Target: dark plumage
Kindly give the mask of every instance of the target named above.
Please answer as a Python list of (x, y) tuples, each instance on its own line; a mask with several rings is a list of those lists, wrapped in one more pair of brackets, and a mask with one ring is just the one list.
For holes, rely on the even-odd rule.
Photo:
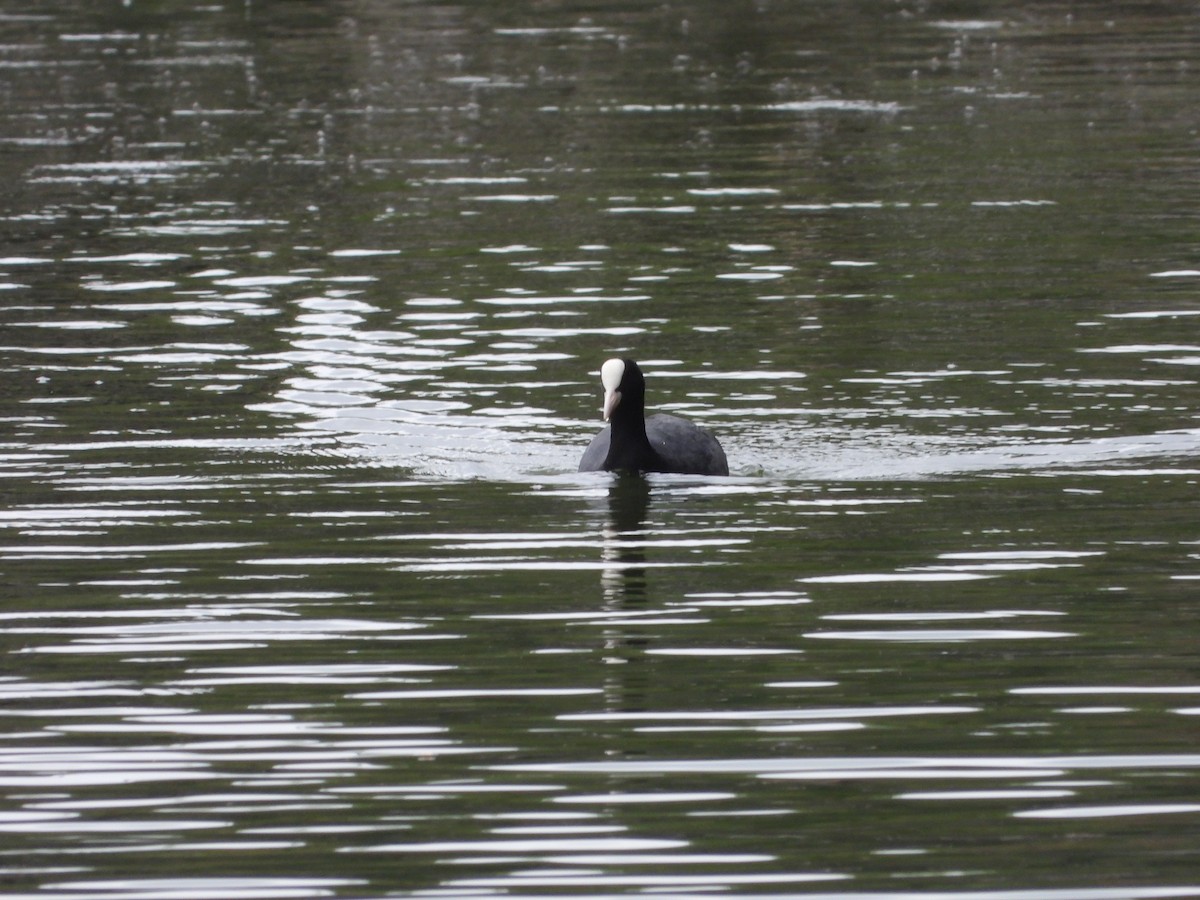
[(605, 390), (603, 412), (610, 424), (596, 436), (586, 450), (579, 465), (579, 471), (629, 471), (708, 475), (728, 475), (728, 463), (723, 449), (711, 434), (683, 418), (666, 414), (657, 414), (647, 419), (644, 414), (645, 379), (637, 363), (630, 359), (609, 359), (601, 368), (601, 379)]

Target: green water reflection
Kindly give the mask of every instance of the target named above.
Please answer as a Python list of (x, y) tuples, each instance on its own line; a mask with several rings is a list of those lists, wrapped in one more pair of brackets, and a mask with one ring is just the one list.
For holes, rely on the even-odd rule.
[[(477, 5), (354, 3), (88, 5), (65, 0), (0, 14), (5, 248), (0, 254), (4, 505), (0, 512), (0, 874), (13, 896), (59, 898), (708, 895), (1115, 899), (1198, 894), (1197, 872), (1196, 468), (1195, 14), (1176, 3)], [(691, 416), (721, 436), (732, 479), (581, 477), (574, 467), (599, 422), (598, 366), (617, 352), (643, 362), (653, 406)]]

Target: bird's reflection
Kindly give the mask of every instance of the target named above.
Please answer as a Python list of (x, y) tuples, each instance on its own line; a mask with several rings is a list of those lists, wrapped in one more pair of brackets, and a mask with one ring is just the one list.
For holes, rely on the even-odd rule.
[[(641, 474), (621, 473), (614, 476), (608, 491), (606, 518), (603, 528), (601, 583), (604, 609), (615, 614), (643, 608), (647, 601), (646, 562), (646, 518), (651, 496), (651, 485)], [(609, 665), (620, 665), (640, 659), (648, 641), (639, 622), (616, 617), (603, 631), (603, 661)], [(620, 677), (606, 679), (606, 704), (611, 709), (627, 708), (629, 704), (640, 705), (645, 696), (645, 686), (640, 677), (623, 666)]]
[(650, 485), (642, 475), (635, 473), (618, 473), (609, 487), (607, 519), (603, 528), (601, 584), (606, 609), (615, 610), (644, 605), (646, 597), (645, 556), (645, 525), (651, 490)]

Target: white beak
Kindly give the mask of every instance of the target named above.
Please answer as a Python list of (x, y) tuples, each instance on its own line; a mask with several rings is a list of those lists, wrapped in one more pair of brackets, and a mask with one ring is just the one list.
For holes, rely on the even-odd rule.
[(603, 417), (605, 421), (608, 421), (619, 404), (622, 396), (620, 392), (616, 390), (610, 390), (605, 392), (603, 404)]

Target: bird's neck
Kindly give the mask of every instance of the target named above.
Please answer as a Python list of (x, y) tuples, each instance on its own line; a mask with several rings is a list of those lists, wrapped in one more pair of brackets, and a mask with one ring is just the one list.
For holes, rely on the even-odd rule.
[(610, 450), (604, 467), (609, 470), (618, 470), (655, 471), (662, 463), (647, 436), (643, 410), (639, 408), (630, 410), (619, 409), (611, 420)]

